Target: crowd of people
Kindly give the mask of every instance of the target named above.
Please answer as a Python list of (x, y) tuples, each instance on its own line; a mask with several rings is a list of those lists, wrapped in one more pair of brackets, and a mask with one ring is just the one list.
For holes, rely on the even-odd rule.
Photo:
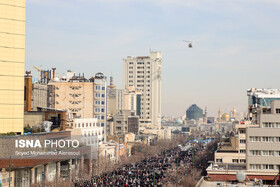
[(142, 186), (161, 186), (167, 183), (171, 183), (175, 184), (177, 181), (170, 174), (174, 169), (173, 165), (178, 166), (181, 164), (187, 167), (189, 167), (192, 161), (192, 157), (194, 153), (198, 150), (194, 148), (186, 149), (182, 149), (181, 147), (177, 147), (158, 154), (153, 157), (132, 164), (126, 165), (113, 171), (113, 172), (103, 174), (99, 176), (94, 176), (87, 180), (83, 179), (79, 179), (74, 182), (76, 187), (81, 186), (85, 187), (100, 186), (111, 186), (109, 187), (118, 186), (131, 186), (135, 187)]

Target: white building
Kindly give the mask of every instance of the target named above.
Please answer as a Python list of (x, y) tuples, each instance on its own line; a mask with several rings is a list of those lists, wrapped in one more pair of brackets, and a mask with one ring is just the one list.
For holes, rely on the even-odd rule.
[(93, 114), (94, 112), (94, 118), (98, 118), (97, 125), (103, 127), (103, 140), (106, 141), (107, 129), (107, 93), (106, 88), (107, 90), (106, 77), (101, 73), (97, 73), (94, 78), (93, 81), (94, 79), (94, 109)]
[(161, 82), (162, 60), (162, 56), (161, 52), (150, 52), (150, 56), (141, 56), (133, 58), (129, 56), (125, 59), (123, 59), (123, 88), (125, 89), (128, 87), (133, 87), (142, 91), (141, 99), (141, 103), (140, 119), (140, 126), (146, 126), (156, 128), (160, 128), (161, 124)]
[(92, 147), (91, 148), (92, 158), (95, 158), (96, 160), (98, 153), (98, 147), (102, 142), (103, 134), (102, 136), (103, 128), (103, 127), (98, 126), (97, 123), (98, 120), (94, 118), (82, 118), (78, 119), (78, 118), (73, 120), (73, 129), (80, 129), (81, 131), (81, 143)]

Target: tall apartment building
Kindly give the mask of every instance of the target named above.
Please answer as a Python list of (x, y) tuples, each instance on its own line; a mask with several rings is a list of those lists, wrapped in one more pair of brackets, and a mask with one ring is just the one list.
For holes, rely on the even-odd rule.
[(106, 141), (107, 129), (107, 87), (106, 76), (105, 76), (101, 73), (96, 73), (94, 78), (89, 79), (94, 82), (94, 102), (93, 106), (94, 108), (93, 112), (94, 118), (98, 118), (97, 125), (103, 127), (104, 131), (103, 134), (105, 135), (104, 137), (104, 141)]
[(24, 75), (25, 53), (25, 0), (1, 0), (0, 5), (0, 76), (0, 133), (14, 132), (19, 133), (23, 132), (24, 101)]
[[(248, 118), (251, 121), (245, 121), (245, 124), (238, 124), (236, 127), (239, 133), (236, 137), (239, 138), (239, 146), (237, 139), (236, 140), (236, 145), (233, 154), (227, 153), (215, 153), (215, 163), (210, 165), (207, 169), (208, 176), (213, 180), (224, 180), (231, 181), (236, 180), (235, 177), (237, 171), (242, 171), (246, 176), (246, 178), (252, 180), (256, 178), (262, 180), (263, 184), (271, 184), (278, 180), (276, 177), (279, 171), (280, 161), (280, 89), (257, 89), (253, 88), (247, 91), (249, 103), (248, 109), (249, 113)], [(244, 150), (246, 153), (246, 159), (244, 165)], [(226, 172), (227, 176), (224, 176)]]
[(256, 108), (257, 112), (257, 116), (259, 123), (259, 125), (255, 127), (251, 127), (247, 128), (247, 134), (246, 138), (247, 142), (246, 146), (247, 162), (247, 170), (255, 170), (260, 173), (273, 173), (276, 175), (278, 172), (278, 168), (280, 164), (280, 100), (274, 100), (270, 102), (270, 107), (262, 106)]
[(150, 56), (140, 56), (133, 58), (129, 56), (125, 59), (123, 59), (123, 90), (129, 87), (133, 87), (142, 91), (141, 100), (141, 106), (140, 111), (137, 112), (137, 116), (139, 113), (140, 121), (140, 126), (146, 126), (154, 128), (159, 128), (161, 125), (161, 82), (162, 60), (162, 56), (161, 52), (150, 52)]

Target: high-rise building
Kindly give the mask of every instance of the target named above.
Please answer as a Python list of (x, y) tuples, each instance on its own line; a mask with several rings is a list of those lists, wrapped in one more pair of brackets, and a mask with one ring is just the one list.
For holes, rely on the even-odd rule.
[(273, 100), (268, 107), (259, 105), (256, 109), (257, 111), (258, 125), (250, 126), (252, 127), (247, 128), (246, 144), (247, 162), (246, 162), (248, 170), (262, 170), (262, 173), (273, 173), (276, 175), (278, 172), (278, 168), (280, 161), (280, 117), (280, 100)]
[[(141, 108), (136, 111), (136, 113), (140, 118), (140, 126), (146, 126), (154, 128), (159, 128), (161, 125), (161, 82), (162, 60), (162, 56), (161, 52), (150, 52), (150, 56), (140, 56), (133, 58), (129, 56), (125, 59), (123, 59), (123, 88), (125, 89), (129, 87), (133, 87), (142, 91), (141, 100)], [(136, 99), (140, 98), (138, 95)]]
[(93, 106), (94, 108), (93, 115), (95, 116), (93, 117), (98, 119), (97, 124), (99, 126), (103, 127), (104, 131), (103, 133), (104, 137), (104, 141), (106, 141), (107, 131), (107, 104), (106, 106), (107, 100), (107, 87), (106, 76), (99, 72), (100, 73), (96, 73), (94, 78), (89, 79), (94, 82), (94, 92), (93, 94), (94, 98), (94, 102)]
[(24, 101), (24, 75), (25, 53), (25, 0), (1, 0), (0, 5), (0, 76), (1, 74), (0, 81), (0, 133), (14, 132), (19, 133), (23, 132)]

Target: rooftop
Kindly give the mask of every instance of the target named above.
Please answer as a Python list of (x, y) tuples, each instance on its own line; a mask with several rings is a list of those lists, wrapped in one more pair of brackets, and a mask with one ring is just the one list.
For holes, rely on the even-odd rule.
[(265, 88), (259, 89), (253, 88), (248, 90), (247, 91), (247, 95), (250, 96), (254, 95), (255, 97), (260, 98), (279, 98), (280, 96), (280, 89), (263, 89)]

